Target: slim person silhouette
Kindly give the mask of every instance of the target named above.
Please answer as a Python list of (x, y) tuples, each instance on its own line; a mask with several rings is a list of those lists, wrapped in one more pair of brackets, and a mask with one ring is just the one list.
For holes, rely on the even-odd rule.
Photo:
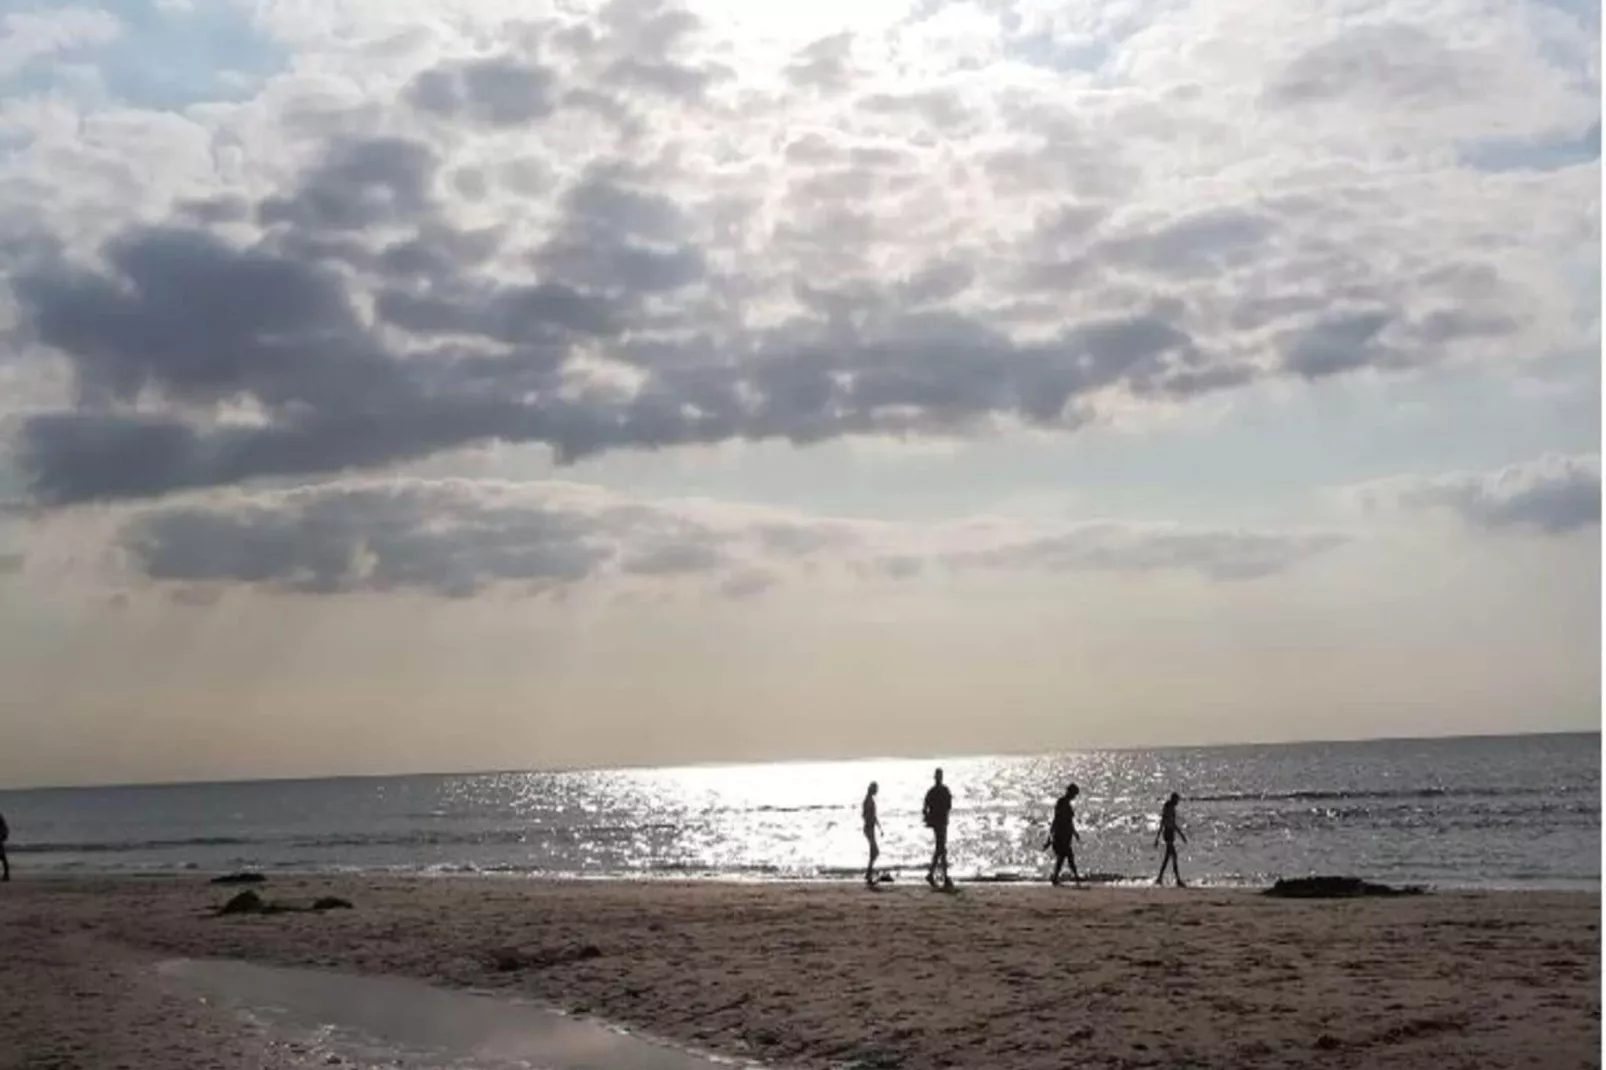
[(879, 856), (877, 834), (880, 830), (877, 812), (876, 798), (878, 791), (878, 783), (870, 782), (862, 806), (864, 836), (868, 842), (869, 854), (865, 876), (866, 884), (873, 887), (876, 881), (875, 864)]
[(1177, 806), (1180, 801), (1180, 795), (1173, 792), (1162, 806), (1160, 827), (1155, 838), (1155, 846), (1158, 846), (1163, 836), (1166, 846), (1159, 873), (1155, 881), (1156, 885), (1162, 885), (1167, 865), (1169, 864), (1178, 887), (1186, 887), (1177, 868), (1177, 853), (1175, 843), (1176, 838), (1180, 837), (1185, 844), (1189, 841), (1178, 823), (1177, 814)]

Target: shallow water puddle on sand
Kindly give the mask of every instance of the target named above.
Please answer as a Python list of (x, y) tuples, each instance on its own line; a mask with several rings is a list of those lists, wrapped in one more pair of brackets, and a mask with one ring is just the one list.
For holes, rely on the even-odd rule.
[(443, 989), (408, 979), (350, 975), (318, 970), (271, 967), (242, 962), (211, 960), (173, 960), (157, 966), (162, 982), (178, 993), (254, 1019), (288, 1051), (306, 1056), (311, 1064), (342, 1065), (356, 1070), (401, 1067), (417, 1070), (729, 1070), (738, 1064), (701, 1057), (528, 1003), (492, 995)]

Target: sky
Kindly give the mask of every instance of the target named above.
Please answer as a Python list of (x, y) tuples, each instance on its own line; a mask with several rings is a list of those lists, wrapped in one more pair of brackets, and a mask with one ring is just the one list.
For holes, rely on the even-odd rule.
[(103, 5), (9, 0), (0, 19), (0, 786), (1046, 750), (1201, 743), (1598, 729), (1600, 720), (1600, 18), (1583, 0), (1088, 0), (819, 0), (791, 6), (735, 0), (121, 0)]

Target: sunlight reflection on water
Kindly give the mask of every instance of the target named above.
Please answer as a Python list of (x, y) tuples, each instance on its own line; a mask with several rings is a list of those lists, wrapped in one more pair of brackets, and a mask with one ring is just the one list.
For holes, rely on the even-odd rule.
[(13, 793), (5, 801), (19, 858), (54, 867), (343, 869), (631, 877), (816, 878), (860, 874), (866, 856), (858, 809), (868, 782), (879, 781), (883, 866), (910, 876), (929, 859), (930, 835), (920, 822), (921, 801), (939, 763), (955, 796), (950, 851), (954, 875), (1044, 874), (1050, 861), (1042, 849), (1055, 798), (1072, 779), (1080, 784), (1078, 861), (1083, 870), (1143, 879), (1159, 864), (1152, 842), (1160, 801), (1173, 788), (1183, 794), (1184, 873), (1203, 882), (1250, 883), (1316, 871), (1362, 873), (1372, 878), (1463, 884), (1599, 885), (1599, 739), (1598, 735), (1069, 753), (1043, 756), (754, 764), (665, 769), (452, 775)]

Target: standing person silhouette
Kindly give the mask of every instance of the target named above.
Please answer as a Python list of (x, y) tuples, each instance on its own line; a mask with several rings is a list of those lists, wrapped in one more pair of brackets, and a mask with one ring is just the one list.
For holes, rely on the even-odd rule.
[(1177, 853), (1175, 843), (1176, 838), (1180, 837), (1184, 843), (1188, 842), (1185, 834), (1179, 825), (1176, 810), (1181, 797), (1174, 791), (1162, 806), (1160, 827), (1155, 838), (1155, 846), (1158, 846), (1163, 836), (1166, 846), (1159, 873), (1155, 881), (1156, 885), (1162, 885), (1167, 865), (1170, 865), (1178, 887), (1186, 887), (1177, 868)]
[(934, 833), (934, 850), (926, 878), (927, 884), (937, 888), (936, 873), (940, 865), (942, 875), (942, 887), (952, 890), (953, 885), (948, 873), (947, 830), (952, 804), (951, 791), (943, 784), (943, 772), (940, 768), (935, 770), (933, 787), (926, 794), (923, 806), (923, 821)]
[(9, 834), (9, 829), (2, 814), (0, 817), (0, 867), (3, 867), (3, 876), (0, 876), (0, 880), (6, 881), (10, 880), (9, 860), (5, 849)]
[(1061, 883), (1061, 870), (1068, 863), (1072, 880), (1080, 887), (1080, 880), (1075, 861), (1073, 843), (1081, 838), (1074, 827), (1075, 814), (1072, 803), (1079, 796), (1079, 787), (1072, 782), (1066, 789), (1063, 795), (1057, 800), (1051, 825), (1049, 846), (1055, 853), (1055, 864), (1051, 882), (1055, 887)]
[(874, 888), (876, 880), (875, 864), (879, 856), (877, 834), (880, 830), (877, 812), (876, 798), (878, 791), (878, 784), (872, 781), (869, 785), (862, 806), (864, 834), (868, 842), (869, 855), (865, 877), (866, 884)]

